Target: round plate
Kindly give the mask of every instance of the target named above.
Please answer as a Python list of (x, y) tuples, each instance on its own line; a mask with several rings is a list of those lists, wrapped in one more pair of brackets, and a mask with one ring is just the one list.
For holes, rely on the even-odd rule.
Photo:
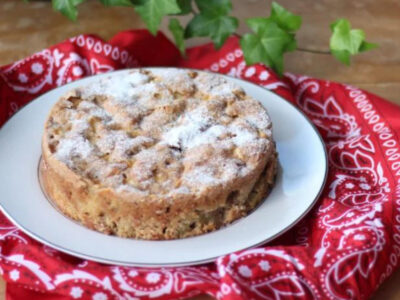
[[(308, 212), (316, 201), (325, 183), (327, 172), (327, 155), (320, 136), (307, 118), (293, 105), (271, 92), (257, 85), (241, 80), (225, 76), (226, 79), (244, 88), (247, 93), (259, 101), (266, 107), (273, 122), (273, 132), (277, 147), (280, 165), (275, 186), (265, 201), (256, 208), (252, 213), (228, 226), (214, 232), (195, 237), (168, 241), (149, 241), (129, 239), (106, 235), (86, 228), (66, 217), (56, 210), (43, 194), (38, 179), (37, 167), (41, 154), (41, 139), (46, 117), (54, 103), (68, 90), (97, 80), (102, 77), (129, 72), (129, 69), (117, 72), (99, 75), (74, 82), (48, 92), (26, 106), (11, 118), (0, 131), (0, 202), (3, 213), (27, 234), (43, 243), (59, 250), (79, 257), (104, 263), (153, 267), (164, 266), (192, 265), (211, 261), (220, 256), (264, 243), (278, 236), (290, 228)], [(154, 71), (158, 69), (148, 68)]]

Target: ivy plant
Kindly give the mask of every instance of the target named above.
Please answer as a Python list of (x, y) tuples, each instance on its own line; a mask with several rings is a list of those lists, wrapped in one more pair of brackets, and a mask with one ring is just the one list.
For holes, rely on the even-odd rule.
[[(164, 17), (170, 18), (168, 27), (180, 52), (185, 56), (185, 40), (195, 37), (209, 37), (217, 49), (222, 47), (227, 38), (236, 32), (240, 21), (231, 14), (233, 9), (231, 0), (98, 0), (106, 6), (131, 6), (139, 15), (153, 36), (157, 34), (161, 22)], [(240, 44), (247, 64), (262, 63), (272, 68), (277, 74), (282, 75), (284, 71), (284, 54), (297, 49), (296, 33), (302, 25), (302, 17), (294, 14), (275, 2), (272, 2), (270, 15), (265, 17), (247, 18), (245, 22), (251, 31), (240, 38)], [(349, 65), (351, 56), (376, 48), (377, 44), (366, 42), (364, 30), (358, 29), (352, 29), (349, 21), (345, 19), (339, 19), (331, 24), (330, 53), (340, 62)], [(53, 8), (72, 20), (76, 21), (78, 14), (77, 6), (87, 0), (52, 0)], [(190, 20), (184, 27), (178, 19), (184, 15), (190, 15)]]

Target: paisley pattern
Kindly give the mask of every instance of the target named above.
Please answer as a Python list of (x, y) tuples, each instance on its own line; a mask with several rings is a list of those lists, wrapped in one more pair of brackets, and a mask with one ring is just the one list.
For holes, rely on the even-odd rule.
[(19, 290), (12, 293), (31, 293), (29, 299), (40, 299), (38, 292), (59, 295), (65, 298), (102, 300), (111, 299), (181, 299), (204, 293), (224, 299), (367, 299), (398, 266), (400, 253), (400, 148), (399, 143), (400, 121), (393, 116), (400, 114), (400, 109), (375, 96), (353, 87), (291, 74), (279, 78), (269, 69), (262, 65), (246, 66), (236, 37), (230, 38), (222, 49), (217, 51), (206, 45), (190, 49), (186, 60), (181, 59), (176, 49), (161, 35), (154, 37), (141, 31), (122, 32), (107, 44), (96, 36), (81, 35), (33, 55), (16, 63), (0, 68), (0, 124), (4, 123), (18, 108), (49, 89), (86, 76), (138, 65), (145, 65), (141, 61), (150, 61), (153, 49), (164, 48), (158, 53), (166, 64), (211, 70), (246, 79), (274, 91), (293, 103), (311, 119), (322, 135), (329, 155), (329, 174), (327, 184), (316, 207), (300, 224), (271, 244), (221, 257), (214, 263), (201, 266), (153, 269), (102, 265), (70, 256), (38, 243), (21, 232), (7, 220), (6, 216), (0, 215), (0, 272), (6, 280)]
[(12, 89), (16, 91), (25, 92), (32, 94), (38, 93), (46, 84), (52, 84), (53, 80), (52, 73), (54, 64), (54, 60), (49, 50), (44, 50), (24, 60), (17, 62), (2, 70), (1, 75)]

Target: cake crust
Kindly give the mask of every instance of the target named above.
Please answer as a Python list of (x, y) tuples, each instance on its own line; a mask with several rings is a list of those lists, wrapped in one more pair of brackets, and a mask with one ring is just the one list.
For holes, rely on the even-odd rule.
[(64, 214), (94, 230), (123, 237), (145, 239), (171, 239), (188, 237), (215, 230), (249, 213), (264, 198), (273, 185), (277, 167), (276, 153), (271, 131), (271, 122), (265, 109), (241, 89), (219, 76), (204, 72), (174, 69), (153, 71), (142, 69), (132, 71), (126, 76), (115, 75), (90, 85), (73, 90), (59, 100), (52, 109), (46, 122), (42, 143), (42, 162), (40, 168), (43, 187), (48, 195)]

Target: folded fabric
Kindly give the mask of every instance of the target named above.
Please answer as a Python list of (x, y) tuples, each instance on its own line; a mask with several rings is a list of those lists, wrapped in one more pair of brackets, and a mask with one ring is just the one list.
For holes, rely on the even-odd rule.
[[(154, 37), (144, 30), (121, 32), (107, 43), (92, 34), (75, 37), (0, 69), (0, 125), (22, 106), (48, 90), (83, 77), (124, 68), (143, 66), (177, 66), (211, 70), (251, 81), (275, 92), (301, 109), (317, 127), (323, 138), (329, 155), (329, 174), (326, 186), (315, 208), (296, 226), (284, 235), (268, 245), (227, 255), (210, 264), (201, 266), (152, 269), (106, 265), (76, 258), (47, 247), (25, 235), (4, 216), (0, 214), (0, 265), (3, 278), (9, 283), (8, 299), (181, 299), (205, 293), (220, 299), (364, 299), (369, 297), (398, 266), (400, 253), (400, 108), (376, 96), (352, 86), (287, 73), (282, 80), (262, 64), (246, 66), (236, 37), (231, 37), (218, 52), (209, 44), (189, 49), (187, 59), (182, 59), (174, 46), (161, 33)], [(39, 216), (45, 222), (47, 216)]]

